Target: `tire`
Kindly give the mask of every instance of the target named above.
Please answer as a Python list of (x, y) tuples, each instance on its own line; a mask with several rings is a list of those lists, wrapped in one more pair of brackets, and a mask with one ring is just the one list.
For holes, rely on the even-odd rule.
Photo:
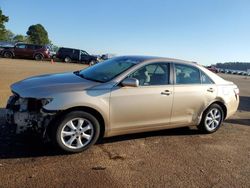
[(4, 52), (3, 57), (6, 58), (13, 58), (13, 54), (12, 53), (7, 51), (8, 52)]
[(64, 58), (64, 62), (68, 63), (72, 63), (70, 62), (72, 61), (70, 57), (68, 57), (68, 56)]
[(43, 56), (40, 54), (36, 54), (34, 57), (34, 59), (38, 61), (42, 61), (43, 60)]
[(84, 151), (92, 145), (95, 144), (99, 137), (100, 133), (100, 125), (97, 119), (91, 114), (86, 112), (80, 111), (74, 111), (65, 115), (60, 119), (56, 122), (54, 127), (52, 127), (52, 138), (51, 138), (54, 142), (54, 144), (62, 150), (66, 152), (72, 153), (76, 153)]
[(212, 104), (204, 111), (201, 122), (198, 127), (202, 132), (207, 133), (212, 133), (217, 131), (221, 125), (221, 124), (224, 119), (224, 114), (223, 110), (220, 105), (216, 104)]
[(52, 58), (54, 61), (56, 59), (56, 55), (52, 55), (51, 59)]

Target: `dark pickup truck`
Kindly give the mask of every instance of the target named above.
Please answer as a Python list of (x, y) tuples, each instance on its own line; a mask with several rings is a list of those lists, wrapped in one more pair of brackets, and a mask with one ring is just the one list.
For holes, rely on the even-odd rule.
[(67, 63), (75, 62), (80, 63), (85, 63), (91, 65), (97, 63), (97, 57), (95, 56), (90, 55), (85, 51), (79, 49), (67, 48), (59, 48), (59, 49), (56, 55), (56, 58)]
[(50, 52), (48, 47), (44, 45), (27, 44), (23, 43), (18, 43), (11, 47), (1, 47), (0, 55), (6, 58), (11, 58), (16, 57), (33, 59), (37, 60), (41, 60), (50, 58)]

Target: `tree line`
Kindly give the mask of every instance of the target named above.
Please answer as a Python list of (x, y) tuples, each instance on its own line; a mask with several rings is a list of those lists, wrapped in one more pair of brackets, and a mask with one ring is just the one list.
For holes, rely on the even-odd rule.
[(23, 42), (33, 44), (38, 44), (42, 45), (51, 44), (51, 41), (49, 40), (48, 33), (44, 27), (40, 24), (31, 25), (28, 29), (26, 33), (26, 35), (19, 34), (15, 34), (11, 31), (7, 29), (6, 30), (5, 24), (9, 21), (9, 17), (3, 14), (2, 10), (0, 8), (0, 41), (17, 42)]

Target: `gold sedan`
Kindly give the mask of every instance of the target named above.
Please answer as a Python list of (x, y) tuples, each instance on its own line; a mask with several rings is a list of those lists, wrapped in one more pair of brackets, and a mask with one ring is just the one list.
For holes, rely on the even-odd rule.
[(26, 79), (12, 85), (11, 88), (14, 94), (9, 100), (7, 107), (8, 111), (7, 116), (8, 123), (15, 123), (17, 126), (17, 134), (29, 129), (35, 130), (49, 136), (54, 143), (60, 148), (65, 151), (72, 152), (79, 152), (86, 149), (96, 142), (99, 137), (108, 137), (117, 135), (188, 126), (198, 126), (198, 128), (207, 133), (213, 133), (219, 128), (223, 120), (229, 117), (236, 112), (239, 104), (239, 90), (237, 86), (231, 82), (225, 80), (203, 67), (195, 63), (181, 60), (165, 58), (138, 56), (121, 56), (99, 63), (84, 70), (66, 73), (39, 76)]

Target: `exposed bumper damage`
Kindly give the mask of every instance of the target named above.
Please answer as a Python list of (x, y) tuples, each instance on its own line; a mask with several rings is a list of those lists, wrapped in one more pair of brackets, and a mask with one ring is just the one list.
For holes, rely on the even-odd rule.
[(55, 114), (55, 111), (54, 113), (48, 112), (43, 109), (43, 107), (49, 101), (46, 99), (23, 98), (22, 98), (15, 94), (9, 98), (7, 105), (7, 111), (6, 118), (8, 123), (11, 124), (15, 124), (16, 126), (16, 132), (17, 134), (30, 130), (45, 134), (46, 129)]

